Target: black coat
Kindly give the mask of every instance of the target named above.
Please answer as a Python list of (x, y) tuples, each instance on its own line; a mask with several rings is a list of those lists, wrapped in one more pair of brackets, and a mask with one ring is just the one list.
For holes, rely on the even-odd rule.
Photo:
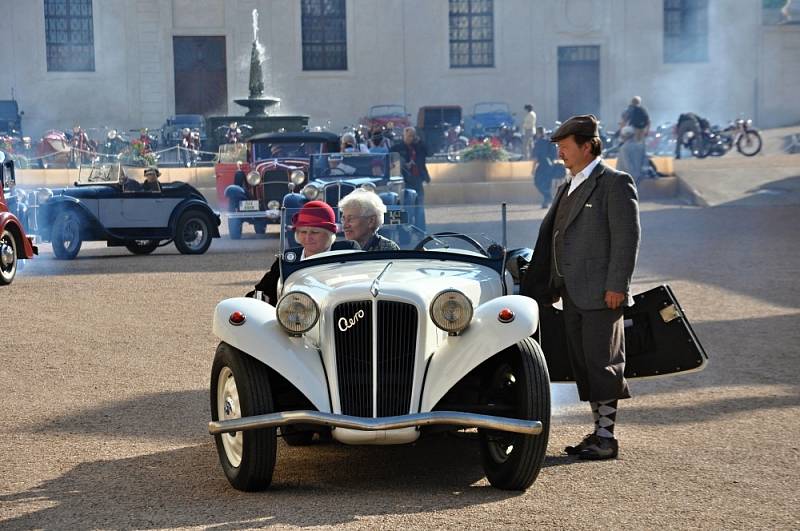
[[(423, 182), (429, 183), (431, 179), (426, 166), (426, 159), (428, 155), (426, 146), (421, 142), (414, 143), (415, 157), (411, 160), (409, 146), (404, 142), (399, 142), (391, 147), (391, 151), (399, 153), (403, 160), (403, 175), (407, 186), (419, 192), (422, 192)], [(419, 168), (419, 175), (413, 175), (411, 167), (412, 162)]]
[[(280, 259), (276, 259), (262, 278), (255, 286), (255, 290), (246, 294), (247, 297), (252, 297), (255, 291), (261, 291), (266, 298), (268, 303), (274, 306), (277, 304), (278, 297), (277, 290), (278, 281), (280, 277), (279, 263)], [(361, 249), (356, 242), (346, 240), (334, 241), (330, 250), (346, 250)], [(287, 250), (287, 252), (295, 252), (299, 257), (303, 249), (299, 247)]]

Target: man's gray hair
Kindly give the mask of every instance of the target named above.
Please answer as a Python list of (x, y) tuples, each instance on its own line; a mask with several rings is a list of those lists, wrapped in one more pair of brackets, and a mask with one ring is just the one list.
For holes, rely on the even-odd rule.
[(355, 209), (359, 211), (361, 216), (376, 216), (377, 220), (377, 227), (380, 227), (383, 223), (384, 214), (386, 213), (386, 206), (378, 195), (374, 192), (363, 189), (357, 189), (345, 197), (339, 202), (339, 207), (340, 211), (347, 209)]
[(637, 106), (641, 105), (642, 101), (642, 98), (639, 96), (634, 96), (632, 99), (631, 104), (635, 106)]
[(405, 135), (405, 132), (410, 131), (413, 135), (415, 140), (419, 139), (416, 128), (412, 126), (408, 126), (403, 129)]

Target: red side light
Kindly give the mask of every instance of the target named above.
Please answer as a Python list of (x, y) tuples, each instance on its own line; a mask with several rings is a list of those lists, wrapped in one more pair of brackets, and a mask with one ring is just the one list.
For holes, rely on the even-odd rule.
[(498, 314), (498, 320), (503, 323), (508, 323), (514, 320), (515, 316), (514, 312), (508, 308), (503, 308)]
[(234, 311), (229, 318), (229, 323), (235, 326), (239, 326), (243, 324), (246, 320), (246, 316), (242, 313), (238, 311)]

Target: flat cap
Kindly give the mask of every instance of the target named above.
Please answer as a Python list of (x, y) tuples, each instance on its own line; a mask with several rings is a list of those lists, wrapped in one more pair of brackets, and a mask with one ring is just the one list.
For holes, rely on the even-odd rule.
[(571, 135), (580, 135), (590, 137), (599, 137), (598, 124), (597, 118), (593, 115), (579, 115), (571, 117), (562, 124), (550, 137), (551, 142), (556, 142)]
[(161, 174), (161, 173), (158, 168), (153, 166), (148, 166), (144, 171), (144, 175), (146, 175), (155, 174), (158, 178)]

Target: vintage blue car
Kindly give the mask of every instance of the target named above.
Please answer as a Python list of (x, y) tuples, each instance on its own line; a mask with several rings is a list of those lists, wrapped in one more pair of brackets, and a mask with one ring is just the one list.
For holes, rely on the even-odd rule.
[[(336, 210), (341, 199), (359, 187), (376, 192), (387, 207), (387, 225), (415, 226), (415, 208), (418, 199), (416, 191), (406, 187), (402, 176), (400, 155), (396, 153), (327, 153), (314, 155), (310, 159), (308, 183), (298, 192), (291, 192), (285, 195), (282, 203), (286, 220), (291, 220), (292, 214), (298, 211), (308, 201), (323, 200)], [(291, 234), (291, 226), (287, 230)]]
[(471, 137), (476, 138), (487, 136), (499, 136), (500, 130), (504, 125), (514, 127), (514, 118), (507, 103), (501, 102), (479, 102), (474, 105), (473, 112), (469, 120), (467, 127)]
[(212, 238), (219, 237), (220, 216), (209, 207), (203, 195), (191, 185), (180, 182), (162, 183), (146, 186), (127, 176), (125, 169), (118, 163), (82, 168), (75, 186), (57, 189), (41, 188), (29, 193), (28, 226), (40, 241), (52, 242), (54, 255), (60, 259), (75, 259), (84, 241), (106, 241), (109, 246), (123, 246), (135, 254), (148, 254), (172, 241), (182, 254), (204, 254), (209, 247)]

